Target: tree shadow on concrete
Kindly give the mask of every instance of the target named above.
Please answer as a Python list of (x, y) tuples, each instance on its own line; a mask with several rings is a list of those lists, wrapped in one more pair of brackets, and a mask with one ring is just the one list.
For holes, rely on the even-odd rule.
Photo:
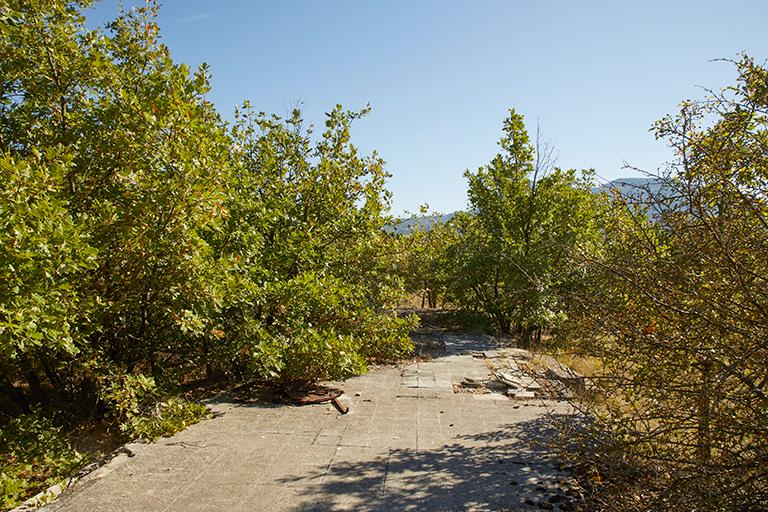
[(558, 469), (559, 463), (545, 443), (556, 435), (551, 418), (544, 418), (506, 425), (498, 430), (472, 435), (457, 435), (453, 441), (439, 448), (430, 450), (392, 449), (387, 454), (367, 460), (333, 459), (322, 481), (297, 482), (294, 478), (283, 483), (304, 487), (312, 501), (296, 509), (301, 512), (339, 510), (382, 511), (416, 510), (421, 511), (452, 511), (475, 510), (479, 511), (528, 510), (573, 510), (559, 484), (570, 476)]

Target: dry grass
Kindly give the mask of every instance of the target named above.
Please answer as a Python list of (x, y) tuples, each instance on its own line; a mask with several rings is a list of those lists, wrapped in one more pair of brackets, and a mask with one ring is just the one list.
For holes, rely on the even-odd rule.
[(403, 297), (402, 299), (397, 305), (397, 309), (422, 309), (423, 299), (423, 293), (419, 292), (412, 292)]
[(559, 362), (577, 372), (582, 376), (589, 378), (600, 374), (604, 369), (602, 360), (593, 356), (586, 356), (571, 352), (565, 352), (554, 356)]

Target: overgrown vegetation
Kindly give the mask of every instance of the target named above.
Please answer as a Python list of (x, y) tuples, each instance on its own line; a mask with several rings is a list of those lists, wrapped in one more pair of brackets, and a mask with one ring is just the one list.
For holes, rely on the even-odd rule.
[(0, 507), (4, 510), (10, 509), (27, 497), (63, 480), (82, 467), (86, 461), (86, 457), (74, 449), (66, 434), (54, 422), (38, 410), (18, 416), (0, 426)]
[(180, 431), (210, 414), (204, 405), (188, 401), (180, 397), (166, 396), (158, 389), (153, 378), (142, 375), (124, 374), (105, 384), (102, 396), (108, 419), (117, 424), (120, 430), (125, 433), (128, 439), (142, 439), (151, 441), (159, 437)]
[(442, 276), (424, 268), (423, 290), (429, 291), (436, 276), (449, 301), (464, 310), (483, 313), (499, 333), (511, 332), (526, 347), (544, 330), (556, 335), (557, 348), (569, 350), (589, 366), (590, 387), (578, 404), (589, 417), (590, 429), (580, 432), (581, 445), (569, 439), (571, 454), (594, 486), (594, 506), (601, 510), (759, 510), (768, 502), (768, 422), (768, 346), (767, 287), (768, 237), (768, 71), (745, 56), (735, 64), (740, 76), (736, 84), (697, 102), (683, 102), (679, 115), (658, 121), (653, 130), (675, 150), (676, 157), (665, 172), (636, 194), (609, 190), (599, 194), (590, 191), (590, 175), (555, 169), (543, 176), (519, 115), (512, 111), (506, 122), (501, 154), (476, 173), (468, 173), (470, 212), (457, 214), (432, 240), (450, 240), (429, 248), (437, 252), (424, 259), (424, 233), (415, 232), (413, 255), (424, 262), (445, 261), (446, 271)]
[[(768, 459), (767, 338), (768, 204), (768, 71), (746, 57), (735, 63), (739, 73), (738, 83), (700, 102), (683, 102), (679, 115), (658, 121), (654, 131), (674, 148), (677, 156), (665, 173), (657, 177), (664, 185), (664, 195), (645, 193), (642, 204), (630, 197), (615, 196), (602, 222), (605, 239), (600, 251), (585, 254), (590, 284), (577, 298), (578, 312), (574, 311), (574, 338), (582, 352), (598, 356), (604, 366), (594, 377), (598, 401), (586, 404), (603, 435), (599, 450), (590, 454), (600, 460), (621, 460), (653, 476), (643, 481), (653, 487), (638, 492), (637, 486), (625, 481), (626, 503), (632, 503), (632, 510), (759, 510), (768, 502)], [(602, 497), (605, 509), (630, 510), (609, 494)], [(611, 469), (596, 463), (604, 471)]]
[(365, 372), (367, 361), (393, 359), (412, 349), (407, 333), (415, 319), (398, 317), (392, 310), (401, 290), (381, 249), (390, 239), (382, 230), (390, 203), (383, 161), (376, 155), (361, 155), (351, 143), (351, 124), (367, 113), (333, 109), (319, 138), (303, 125), (298, 110), (287, 119), (256, 112), (246, 103), (230, 127), (206, 99), (210, 79), (205, 65), (196, 70), (174, 62), (159, 38), (155, 3), (123, 14), (104, 30), (87, 30), (82, 13), (91, 1), (9, 0), (0, 7), (0, 278), (5, 284), (0, 291), (0, 424), (11, 425), (40, 405), (63, 408), (74, 418), (112, 418), (127, 436), (151, 439), (180, 429), (206, 415), (204, 408), (172, 396), (180, 384), (199, 378), (265, 379), (288, 387)]
[(423, 205), (418, 215), (413, 215), (410, 221), (411, 227), (407, 235), (399, 237), (399, 261), (398, 272), (402, 275), (406, 290), (420, 298), (421, 308), (428, 307), (434, 309), (441, 305), (445, 305), (450, 299), (449, 290), (451, 283), (451, 261), (448, 256), (448, 247), (456, 242), (458, 235), (454, 222), (443, 222), (439, 214), (429, 214), (428, 205)]
[(228, 125), (208, 101), (209, 71), (175, 63), (159, 39), (155, 4), (123, 14), (104, 30), (87, 30), (82, 13), (90, 1), (9, 0), (0, 7), (0, 281), (0, 484), (5, 508), (80, 468), (87, 458), (74, 449), (65, 431), (79, 421), (109, 422), (127, 438), (153, 439), (182, 429), (208, 414), (205, 407), (179, 398), (180, 386), (196, 379), (257, 379), (285, 387), (304, 386), (323, 379), (339, 379), (364, 372), (369, 362), (396, 359), (413, 349), (408, 334), (416, 319), (398, 316), (394, 309), (404, 291), (422, 293), (425, 306), (449, 305), (459, 311), (454, 318), (482, 318), (496, 331), (529, 346), (549, 333), (589, 362), (594, 386), (580, 403), (592, 420), (578, 459), (596, 483), (595, 503), (604, 510), (754, 510), (768, 502), (768, 363), (768, 194), (768, 71), (745, 56), (736, 63), (738, 83), (699, 102), (684, 102), (679, 115), (659, 121), (654, 132), (676, 150), (676, 158), (657, 181), (664, 185), (638, 196), (593, 193), (593, 173), (557, 168), (547, 145), (530, 139), (521, 116), (512, 109), (504, 122), (499, 154), (475, 172), (467, 171), (469, 211), (404, 236), (387, 233), (389, 201), (384, 163), (376, 153), (362, 156), (351, 142), (352, 124), (368, 112), (332, 109), (320, 134), (305, 126), (298, 110), (284, 118), (259, 112), (246, 101)]
[(502, 151), (487, 165), (474, 172), (466, 171), (470, 211), (457, 213), (448, 223), (438, 223), (426, 230), (416, 226), (406, 242), (409, 252), (406, 274), (410, 290), (421, 290), (432, 308), (440, 295), (446, 302), (466, 311), (483, 315), (498, 334), (518, 336), (521, 344), (527, 346), (540, 341), (543, 331), (556, 331), (566, 319), (564, 297), (580, 284), (583, 271), (574, 261), (577, 245), (598, 239), (596, 217), (599, 202), (589, 189), (593, 184), (591, 171), (564, 170), (556, 167), (550, 148), (537, 137), (535, 144), (531, 142), (521, 115), (511, 110), (503, 126), (504, 135), (499, 142)]
[(412, 320), (398, 318), (386, 308), (397, 296), (398, 286), (389, 280), (379, 249), (389, 240), (382, 231), (388, 206), (383, 163), (377, 155), (361, 156), (350, 142), (351, 123), (366, 113), (333, 109), (316, 144), (297, 110), (286, 120), (256, 112), (246, 103), (229, 129), (205, 97), (209, 87), (205, 65), (194, 72), (172, 61), (166, 47), (159, 44), (154, 5), (127, 13), (110, 24), (108, 33), (85, 30), (81, 12), (88, 2), (13, 2), (3, 9), (2, 167), (3, 225), (0, 269), (9, 284), (1, 301), (5, 403), (25, 411), (31, 404), (77, 397), (82, 404), (108, 403), (104, 382), (138, 383), (133, 376), (150, 375), (159, 386), (181, 382), (183, 376), (204, 367), (208, 374), (265, 377), (290, 381), (345, 377), (365, 370), (365, 360), (393, 358), (409, 349), (406, 333)]
[(498, 333), (519, 335), (522, 345), (529, 346), (534, 339), (540, 341), (543, 329), (556, 329), (564, 320), (564, 305), (562, 299), (579, 274), (579, 270), (572, 262), (573, 250), (577, 243), (585, 241), (596, 235), (594, 219), (595, 199), (590, 191), (591, 175), (589, 171), (563, 170), (553, 166), (540, 142), (532, 146), (521, 116), (512, 109), (504, 123), (504, 136), (499, 142), (502, 152), (475, 173), (467, 172), (470, 212), (458, 215), (455, 221), (459, 239), (448, 250), (452, 265), (451, 292), (456, 301), (465, 307), (478, 310), (490, 318)]

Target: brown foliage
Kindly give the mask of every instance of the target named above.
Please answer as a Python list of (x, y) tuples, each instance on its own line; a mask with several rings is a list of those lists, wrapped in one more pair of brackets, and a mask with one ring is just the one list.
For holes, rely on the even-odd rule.
[(609, 201), (604, 218), (605, 245), (585, 255), (584, 262), (590, 273), (591, 285), (574, 302), (581, 350), (601, 358), (605, 367), (594, 378), (597, 392), (593, 401), (585, 403), (604, 439), (594, 454), (620, 454), (621, 460), (637, 467), (651, 468), (659, 492), (647, 492), (637, 509), (730, 510), (756, 510), (768, 502), (768, 397), (768, 187), (768, 71), (746, 57), (735, 63), (740, 74), (737, 84), (698, 102), (685, 102), (678, 116), (665, 118), (654, 127), (658, 137), (666, 139), (676, 152), (675, 160), (655, 184), (632, 197), (618, 194)]

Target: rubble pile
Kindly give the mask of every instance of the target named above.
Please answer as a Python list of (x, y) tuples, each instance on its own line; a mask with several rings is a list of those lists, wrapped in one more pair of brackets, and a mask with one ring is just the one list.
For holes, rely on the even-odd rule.
[(487, 379), (465, 377), (460, 384), (460, 387), (477, 392), (494, 392), (504, 394), (511, 398), (520, 400), (537, 398), (556, 399), (572, 397), (574, 389), (583, 387), (584, 379), (576, 372), (549, 356), (538, 356), (534, 364), (534, 355), (527, 350), (516, 348), (503, 348), (496, 350), (490, 350), (472, 353), (473, 357), (486, 360), (486, 364), (491, 371)]

